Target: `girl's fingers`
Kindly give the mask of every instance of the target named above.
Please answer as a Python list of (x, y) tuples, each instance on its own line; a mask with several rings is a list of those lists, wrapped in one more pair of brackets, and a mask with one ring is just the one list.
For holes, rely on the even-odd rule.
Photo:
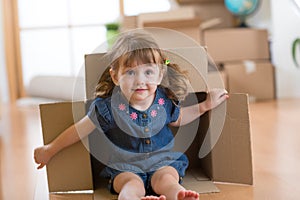
[(46, 165), (42, 163), (36, 168), (39, 169), (40, 169), (44, 167)]

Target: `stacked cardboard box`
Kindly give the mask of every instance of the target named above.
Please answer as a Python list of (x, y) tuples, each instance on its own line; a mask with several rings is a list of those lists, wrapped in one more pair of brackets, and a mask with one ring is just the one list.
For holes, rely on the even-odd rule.
[(247, 28), (228, 28), (226, 29), (218, 29), (208, 30), (204, 32), (204, 40), (208, 52), (217, 65), (221, 65), (225, 71), (221, 72), (226, 74), (228, 86), (227, 87), (229, 91), (235, 93), (237, 92), (248, 93), (252, 101), (259, 100), (269, 100), (275, 98), (275, 90), (274, 67), (270, 61), (270, 56), (268, 34), (267, 30)]
[(199, 35), (201, 19), (195, 15), (195, 12), (193, 8), (187, 8), (189, 7), (185, 8), (182, 8), (174, 10), (171, 10), (167, 12), (148, 13), (144, 13), (137, 16), (137, 24), (139, 28), (150, 27), (161, 28), (172, 29), (172, 30), (180, 32), (193, 39), (198, 43), (200, 42), (200, 33)]
[[(173, 131), (176, 131), (175, 141), (183, 141), (188, 138), (192, 139), (187, 150), (185, 152), (189, 158), (190, 162), (186, 177), (183, 178), (184, 186), (200, 193), (219, 192), (218, 188), (213, 183), (213, 181), (248, 184), (253, 184), (252, 169), (251, 142), (248, 106), (248, 97), (244, 94), (231, 94), (231, 98), (222, 104), (216, 109), (203, 115), (201, 119)], [(106, 187), (108, 180), (98, 179), (98, 172), (104, 166), (98, 163), (90, 156), (89, 151), (93, 151), (94, 146), (99, 146), (100, 141), (94, 140), (93, 135), (100, 133), (96, 132), (87, 138), (65, 149), (52, 158), (50, 162), (47, 166), (48, 183), (50, 195), (50, 199), (54, 200), (65, 199), (97, 199), (106, 200), (116, 199), (115, 195), (110, 194)], [(46, 144), (50, 142), (73, 123), (85, 115), (89, 101), (84, 102), (66, 102), (50, 104), (44, 104), (40, 106), (42, 127), (44, 142)], [(200, 91), (206, 91), (206, 79), (207, 65), (207, 55), (205, 50), (201, 47), (195, 48), (186, 48), (165, 50), (167, 55), (176, 63), (184, 63), (187, 70), (191, 75), (191, 84), (194, 89), (191, 95), (196, 94), (197, 101), (203, 101), (206, 97), (206, 93)], [(93, 54), (85, 56), (86, 99), (93, 99), (94, 88), (103, 72), (108, 64), (104, 58), (104, 54)], [(187, 105), (192, 103), (190, 97), (183, 103)], [(222, 122), (220, 127), (215, 125)], [(188, 59), (188, 63), (184, 58)]]
[(223, 0), (218, 0), (210, 1), (206, 0), (192, 1), (187, 0), (183, 1), (178, 1), (179, 5), (169, 11), (165, 12), (145, 13), (140, 14), (136, 16), (124, 16), (122, 24), (122, 30), (128, 30), (134, 28), (152, 27), (163, 28), (171, 29), (182, 33), (196, 41), (199, 44), (203, 45), (203, 35), (202, 33), (203, 29), (212, 28), (223, 28), (232, 27), (234, 24), (234, 19), (232, 15), (226, 8), (224, 4)]

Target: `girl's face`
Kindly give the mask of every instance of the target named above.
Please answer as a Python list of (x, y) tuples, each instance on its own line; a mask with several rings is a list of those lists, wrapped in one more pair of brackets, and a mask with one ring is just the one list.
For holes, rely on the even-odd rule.
[(116, 85), (120, 86), (120, 89), (132, 106), (136, 104), (138, 105), (145, 104), (149, 104), (153, 102), (155, 95), (156, 90), (162, 79), (162, 74), (160, 69), (158, 65), (154, 63), (144, 64), (140, 64), (135, 62), (130, 66), (126, 67), (121, 65), (117, 73), (113, 70), (111, 70), (111, 75), (113, 80)]

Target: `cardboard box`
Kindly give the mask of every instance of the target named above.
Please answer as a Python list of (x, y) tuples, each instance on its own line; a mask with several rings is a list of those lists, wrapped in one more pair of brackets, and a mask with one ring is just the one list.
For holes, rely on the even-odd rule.
[(137, 16), (123, 16), (121, 20), (121, 25), (120, 30), (124, 32), (125, 31), (133, 29), (136, 29), (137, 27)]
[(228, 10), (225, 6), (223, 1), (219, 3), (208, 2), (210, 3), (196, 3), (185, 5), (188, 6), (192, 7), (195, 11), (197, 17), (198, 17), (202, 20), (200, 26), (200, 44), (204, 46), (205, 44), (204, 37), (204, 33), (206, 30), (213, 29), (227, 28), (231, 28), (233, 27), (235, 23), (235, 19), (234, 17)]
[(196, 3), (215, 3), (217, 2), (222, 3), (225, 1), (223, 0), (178, 0), (176, 1), (180, 4)]
[(194, 9), (190, 7), (181, 7), (176, 9), (165, 12), (156, 12), (146, 13), (142, 13), (137, 16), (137, 24), (139, 28), (144, 27), (145, 22), (146, 23), (161, 22), (168, 21), (172, 23), (173, 22), (179, 20), (187, 20), (192, 19), (196, 17)]
[(227, 90), (229, 90), (228, 85), (228, 80), (226, 72), (223, 70), (221, 71), (209, 71), (207, 75), (207, 78), (208, 88), (223, 88)]
[(219, 63), (233, 61), (251, 60), (268, 59), (270, 58), (268, 36), (267, 30), (260, 29), (244, 28), (227, 28), (225, 29), (213, 29), (204, 31), (204, 41), (207, 48), (208, 53), (211, 55), (215, 62)]
[(224, 63), (224, 68), (228, 77), (228, 88), (231, 93), (235, 93), (238, 92), (243, 93), (247, 93), (251, 101), (269, 100), (274, 99), (276, 95), (275, 90), (275, 83), (274, 68), (272, 64), (268, 61), (249, 61), (229, 63)]
[(148, 13), (140, 14), (137, 19), (138, 21), (138, 27), (142, 28), (143, 27), (151, 27), (171, 29), (182, 33), (196, 41), (199, 45), (200, 43), (200, 25), (201, 21), (200, 18), (196, 17), (194, 9), (186, 7), (187, 8), (182, 8), (166, 12)]
[(122, 20), (122, 30), (128, 30), (136, 28), (147, 27), (156, 27), (172, 29), (183, 33), (192, 38), (199, 44), (204, 45), (203, 31), (208, 29), (223, 28), (228, 28), (234, 26), (234, 17), (226, 8), (223, 1), (215, 0), (217, 1), (192, 1), (188, 3), (184, 3), (177, 8), (173, 10), (167, 12), (145, 13), (141, 14), (137, 16), (124, 16)]
[[(176, 141), (187, 140), (186, 134), (192, 134), (190, 139), (193, 139), (185, 153), (189, 156), (190, 164), (186, 177), (184, 177), (184, 186), (200, 193), (215, 192), (219, 191), (212, 181), (219, 181), (236, 183), (253, 184), (252, 171), (251, 140), (249, 122), (248, 99), (247, 94), (232, 94), (229, 100), (223, 103), (216, 109), (203, 115), (200, 120), (196, 120), (189, 124), (178, 129), (173, 129), (176, 133)], [(111, 195), (106, 188), (108, 181), (97, 177), (97, 173), (103, 165), (96, 162), (89, 154), (95, 144), (99, 147), (99, 143), (93, 139), (93, 132), (88, 138), (69, 147), (60, 152), (51, 160), (47, 166), (48, 183), (50, 195), (50, 199), (97, 199), (101, 200), (112, 199), (117, 199), (116, 195)], [(85, 102), (66, 102), (40, 105), (40, 110), (44, 143), (46, 144), (50, 142), (66, 128), (79, 119), (84, 116), (89, 104), (89, 100)], [(195, 73), (192, 68), (197, 67), (197, 71), (207, 72), (207, 62), (203, 62), (206, 58), (206, 53), (204, 49), (199, 47), (176, 50), (167, 50), (166, 53), (173, 57), (174, 63), (187, 62), (183, 58), (188, 58), (193, 61), (188, 62), (187, 70), (191, 73)], [(86, 80), (86, 98), (92, 99), (94, 89), (97, 82), (105, 67), (102, 68), (98, 66), (107, 66), (102, 54), (92, 54), (86, 56), (85, 68)], [(195, 103), (193, 98), (195, 93), (198, 101), (203, 101), (206, 97), (206, 93), (201, 91), (206, 88), (205, 81), (199, 83), (199, 77), (203, 78), (201, 74), (192, 76), (191, 84), (194, 89), (191, 94), (183, 104), (187, 105)], [(224, 122), (224, 126), (215, 126), (218, 121)], [(201, 65), (206, 63), (206, 67)], [(200, 59), (203, 63), (199, 64)]]

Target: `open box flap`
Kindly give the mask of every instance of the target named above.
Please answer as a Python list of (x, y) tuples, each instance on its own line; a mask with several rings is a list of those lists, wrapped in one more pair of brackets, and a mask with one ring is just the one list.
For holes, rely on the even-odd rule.
[[(82, 190), (93, 190), (93, 183), (89, 152), (86, 147), (82, 142), (79, 142), (69, 147), (68, 147), (53, 157), (46, 167), (47, 172), (49, 192), (73, 191)], [(76, 121), (78, 121), (73, 117), (83, 117), (85, 114), (85, 104), (82, 102), (64, 102), (66, 103), (43, 104), (40, 105), (40, 111), (44, 144), (48, 144), (62, 132)], [(73, 108), (76, 109), (76, 116), (74, 115)], [(82, 141), (86, 143), (86, 140)]]
[[(244, 94), (230, 94), (230, 98), (227, 102), (227, 106), (226, 115), (224, 126), (221, 134), (216, 144), (213, 149), (207, 157), (203, 159), (205, 161), (203, 165), (206, 170), (205, 171), (211, 176), (214, 181), (247, 184), (253, 184), (252, 158), (251, 147), (251, 138), (249, 114), (248, 103), (248, 95)], [(209, 132), (212, 136), (215, 133)]]

